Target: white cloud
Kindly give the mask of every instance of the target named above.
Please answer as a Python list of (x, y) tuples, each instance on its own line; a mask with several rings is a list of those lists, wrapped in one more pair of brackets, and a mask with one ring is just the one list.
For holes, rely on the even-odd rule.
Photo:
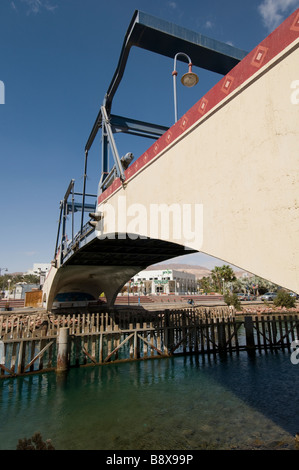
[[(53, 11), (58, 7), (55, 5), (53, 5), (52, 0), (21, 0), (21, 2), (26, 4), (28, 8), (27, 13), (28, 14), (32, 13), (36, 14), (40, 12), (43, 9), (54, 12)], [(14, 9), (15, 8), (16, 10), (15, 4), (16, 3), (12, 1), (11, 3)]]
[(173, 1), (169, 1), (168, 3), (169, 7), (173, 8), (174, 9), (178, 8), (177, 7), (177, 3)]
[(264, 24), (269, 31), (271, 31), (277, 27), (283, 20), (297, 8), (299, 7), (299, 0), (263, 0), (261, 4), (258, 6), (258, 10), (261, 15)]
[(205, 28), (209, 29), (213, 28), (213, 23), (211, 21), (207, 20), (205, 24)]
[(30, 251), (23, 253), (27, 256), (31, 257), (36, 255), (37, 254), (39, 253), (35, 251)]

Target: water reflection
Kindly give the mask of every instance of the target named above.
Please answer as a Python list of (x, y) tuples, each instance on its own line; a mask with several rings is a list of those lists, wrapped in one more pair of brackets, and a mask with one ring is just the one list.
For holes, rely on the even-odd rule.
[(233, 362), (234, 366), (232, 369), (230, 360), (224, 357), (219, 359), (219, 367), (205, 369), (205, 373), (214, 378), (221, 386), (229, 388), (230, 391), (244, 401), (249, 406), (259, 411), (294, 436), (299, 428), (299, 399), (298, 395), (299, 375), (299, 367), (291, 363), (290, 358), (290, 354), (286, 351), (263, 351), (247, 356), (247, 360), (243, 360), (243, 355), (236, 356)]
[(193, 356), (115, 364), (99, 367), (72, 369), (65, 375), (50, 373), (0, 381), (0, 449), (14, 449), (19, 438), (31, 437), (35, 431), (40, 431), (44, 439), (51, 439), (55, 449), (107, 449), (111, 450), (134, 449), (171, 450), (273, 448), (294, 448), (294, 436), (298, 429), (298, 367), (291, 364), (288, 353), (257, 353), (251, 358), (245, 353), (221, 356)]

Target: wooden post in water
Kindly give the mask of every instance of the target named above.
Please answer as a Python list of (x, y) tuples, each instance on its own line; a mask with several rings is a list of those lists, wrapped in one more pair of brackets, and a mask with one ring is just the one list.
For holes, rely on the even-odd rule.
[(163, 318), (164, 322), (164, 354), (166, 354), (166, 356), (169, 352), (169, 311), (165, 309)]
[(246, 335), (246, 347), (248, 351), (254, 350), (255, 349), (255, 345), (253, 331), (253, 320), (251, 316), (245, 316), (244, 323)]
[(69, 328), (63, 327), (59, 329), (57, 341), (58, 350), (57, 353), (57, 363), (56, 372), (65, 372), (68, 368), (69, 364), (68, 355), (68, 350), (69, 332)]
[[(137, 360), (139, 355), (138, 354), (138, 343), (137, 330), (135, 330), (134, 335), (134, 347), (133, 356), (134, 360)], [(139, 325), (136, 325), (136, 329), (137, 327)]]
[[(1, 339), (0, 341), (0, 365), (5, 366), (5, 346), (3, 341)], [(4, 374), (4, 368), (3, 370), (0, 366), (0, 376), (2, 374)]]
[(225, 327), (224, 318), (222, 317), (221, 319), (217, 318), (217, 322), (218, 338), (218, 346), (220, 351), (225, 351), (226, 349), (226, 340)]

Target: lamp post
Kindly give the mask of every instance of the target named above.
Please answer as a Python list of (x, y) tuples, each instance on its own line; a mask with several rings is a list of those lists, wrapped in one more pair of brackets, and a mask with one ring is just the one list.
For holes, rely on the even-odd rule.
[(7, 297), (9, 300), (10, 288), (11, 279), (8, 279), (7, 283), (8, 281), (8, 295)]
[(175, 55), (174, 60), (174, 69), (172, 73), (173, 77), (174, 102), (175, 118), (175, 122), (177, 122), (177, 103), (176, 82), (176, 75), (177, 77), (176, 64), (177, 58), (180, 54), (181, 55), (185, 56), (189, 62), (188, 64), (189, 68), (188, 72), (183, 75), (181, 79), (181, 83), (185, 86), (190, 87), (188, 88), (192, 87), (197, 84), (199, 80), (198, 76), (194, 73), (192, 71), (192, 63), (190, 58), (187, 54), (180, 52)]

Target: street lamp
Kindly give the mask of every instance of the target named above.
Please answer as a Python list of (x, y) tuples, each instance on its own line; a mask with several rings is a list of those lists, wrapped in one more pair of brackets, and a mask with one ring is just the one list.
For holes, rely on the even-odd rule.
[(188, 64), (189, 68), (189, 71), (183, 75), (181, 79), (181, 83), (185, 86), (190, 87), (192, 87), (198, 83), (199, 79), (197, 75), (198, 74), (193, 73), (192, 70), (192, 63), (190, 58), (187, 54), (180, 52), (175, 55), (174, 60), (174, 69), (172, 73), (173, 77), (174, 100), (175, 118), (175, 122), (177, 122), (177, 106), (176, 85), (176, 75), (177, 77), (176, 64), (177, 58), (180, 54), (181, 55), (185, 56), (189, 62)]

